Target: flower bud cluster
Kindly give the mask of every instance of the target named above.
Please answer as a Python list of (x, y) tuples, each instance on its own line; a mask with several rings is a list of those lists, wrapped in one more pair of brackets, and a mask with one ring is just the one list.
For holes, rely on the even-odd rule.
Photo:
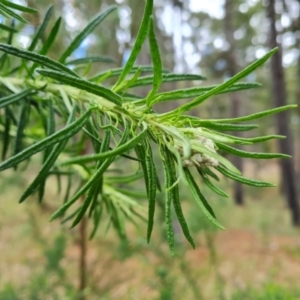
[(190, 140), (192, 148), (190, 157), (186, 159), (183, 155), (183, 151), (182, 146), (178, 145), (175, 145), (176, 150), (180, 153), (182, 160), (183, 167), (190, 167), (194, 166), (202, 168), (209, 167), (217, 167), (219, 163), (215, 158), (209, 156), (209, 155), (199, 152), (201, 151), (194, 149), (198, 147), (192, 147), (198, 144), (200, 144), (205, 147), (209, 150), (214, 153), (216, 153), (215, 145), (213, 141), (211, 139), (204, 137), (200, 135), (201, 130), (202, 129), (198, 128), (197, 134), (190, 135), (190, 133), (187, 135), (189, 135), (188, 139)]

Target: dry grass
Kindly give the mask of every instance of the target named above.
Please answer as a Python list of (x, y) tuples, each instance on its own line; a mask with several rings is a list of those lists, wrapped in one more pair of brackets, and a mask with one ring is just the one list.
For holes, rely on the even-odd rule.
[[(138, 230), (128, 225), (129, 243), (118, 243), (115, 233), (104, 234), (104, 226), (95, 239), (89, 243), (88, 257), (89, 279), (88, 299), (164, 299), (231, 299), (231, 295), (237, 290), (245, 290), (249, 286), (260, 289), (270, 282), (291, 289), (297, 288), (300, 274), (300, 241), (299, 232), (290, 226), (288, 210), (278, 193), (278, 189), (264, 189), (260, 190), (247, 188), (247, 205), (243, 208), (234, 206), (231, 200), (224, 200), (213, 196), (211, 200), (221, 221), (228, 229), (224, 232), (211, 230), (201, 231), (201, 227), (208, 225), (202, 221), (201, 214), (195, 213), (195, 206), (186, 201), (185, 206), (192, 229), (195, 233), (197, 246), (196, 250), (192, 250), (178, 237), (177, 257), (170, 258), (166, 244), (161, 242), (162, 225), (157, 222), (154, 238), (150, 246), (146, 246), (144, 237), (145, 229), (144, 225)], [(17, 202), (25, 183), (30, 179), (11, 172), (0, 175), (1, 184), (0, 189), (1, 204), (0, 209), (0, 291), (9, 285), (17, 291), (21, 286), (24, 290), (32, 288), (32, 280), (45, 275), (45, 265), (49, 262), (45, 251), (53, 246), (54, 241), (62, 232), (66, 239), (65, 254), (59, 264), (65, 271), (62, 281), (56, 281), (53, 271), (44, 283), (63, 297), (57, 298), (49, 294), (37, 299), (74, 299), (65, 292), (67, 285), (76, 290), (78, 274), (78, 260), (77, 229), (69, 230), (67, 226), (62, 226), (57, 222), (49, 223), (47, 220), (57, 202), (56, 190), (54, 181), (47, 185), (47, 205), (42, 209), (36, 205), (35, 198), (28, 199), (28, 203), (20, 205)], [(247, 175), (274, 182), (278, 181), (276, 165), (271, 164), (261, 169), (256, 169), (251, 165), (247, 166)], [(30, 299), (25, 294), (20, 299)], [(229, 182), (224, 182), (223, 187), (227, 186)]]

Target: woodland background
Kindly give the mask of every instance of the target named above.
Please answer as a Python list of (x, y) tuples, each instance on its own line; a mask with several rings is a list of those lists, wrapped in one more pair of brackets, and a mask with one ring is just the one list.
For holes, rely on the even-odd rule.
[[(183, 193), (184, 207), (187, 213), (190, 226), (196, 236), (197, 248), (193, 251), (183, 239), (178, 228), (177, 243), (177, 256), (171, 259), (165, 240), (163, 221), (158, 214), (153, 242), (148, 246), (145, 239), (146, 224), (128, 225), (128, 240), (120, 240), (112, 230), (106, 233), (104, 225), (93, 241), (86, 242), (85, 236), (89, 229), (88, 225), (70, 230), (58, 222), (48, 223), (57, 195), (57, 184), (54, 177), (47, 187), (47, 200), (40, 208), (34, 196), (24, 205), (17, 204), (17, 199), (34, 174), (8, 171), (0, 175), (0, 299), (76, 299), (79, 289), (85, 288), (85, 295), (81, 299), (222, 299), (300, 299), (299, 277), (300, 273), (300, 208), (299, 183), (300, 159), (300, 0), (213, 0), (209, 1), (185, 0), (156, 0), (155, 11), (156, 32), (165, 68), (180, 73), (197, 73), (206, 77), (205, 85), (220, 83), (240, 70), (275, 46), (281, 48), (267, 64), (246, 79), (262, 83), (262, 88), (232, 94), (215, 96), (193, 113), (201, 117), (224, 118), (248, 114), (286, 104), (299, 104), (298, 109), (261, 120), (257, 131), (260, 135), (281, 134), (289, 136), (286, 140), (273, 141), (247, 148), (260, 152), (282, 152), (294, 155), (292, 160), (254, 161), (250, 159), (237, 159), (233, 162), (247, 176), (276, 183), (279, 187), (258, 189), (222, 181), (223, 187), (232, 197), (225, 200), (212, 195), (210, 200), (221, 222), (227, 228), (225, 232), (217, 231), (208, 224), (189, 200), (188, 193)], [(58, 17), (63, 17), (58, 39), (49, 56), (55, 59), (76, 34), (93, 16), (109, 5), (117, 4), (120, 9), (105, 20), (105, 24), (96, 29), (74, 54), (73, 58), (97, 55), (106, 55), (114, 59), (114, 63), (96, 63), (91, 66), (89, 75), (124, 64), (138, 30), (144, 5), (142, 0), (91, 0), (87, 1), (71, 0), (28, 0), (26, 4), (37, 9), (39, 14), (24, 15), (29, 23), (22, 27), (21, 34), (15, 36), (14, 46), (26, 47), (50, 5), (55, 5), (49, 28), (53, 26)], [(138, 62), (147, 65), (151, 64), (149, 50), (146, 44)], [(178, 87), (189, 87), (181, 83), (164, 84), (163, 89)], [(0, 42), (6, 41), (0, 31)], [(161, 105), (157, 110), (166, 110)], [(247, 131), (243, 136), (252, 136)], [(179, 224), (174, 223), (175, 230)], [(147, 90), (139, 90), (145, 94)]]

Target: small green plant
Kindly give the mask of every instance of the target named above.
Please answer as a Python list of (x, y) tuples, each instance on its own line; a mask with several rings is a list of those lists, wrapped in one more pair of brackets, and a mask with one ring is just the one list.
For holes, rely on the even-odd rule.
[(234, 292), (231, 299), (234, 300), (244, 299), (247, 300), (262, 300), (266, 299), (275, 300), (294, 300), (299, 299), (300, 295), (300, 291), (297, 289), (290, 288), (279, 286), (273, 283), (269, 283), (264, 285), (265, 286), (261, 289), (257, 289), (249, 287), (242, 291), (238, 291)]
[[(94, 237), (98, 227), (104, 216), (108, 218), (108, 226), (113, 225), (121, 237), (125, 237), (125, 219), (134, 222), (134, 217), (141, 216), (141, 197), (148, 198), (148, 219), (147, 240), (150, 241), (154, 221), (156, 192), (165, 190), (165, 219), (170, 250), (174, 252), (174, 237), (171, 212), (173, 207), (184, 234), (190, 245), (195, 246), (181, 207), (178, 182), (184, 181), (205, 216), (216, 226), (222, 229), (207, 199), (202, 193), (192, 169), (203, 179), (203, 184), (222, 197), (228, 197), (214, 182), (218, 172), (231, 179), (245, 184), (260, 187), (271, 187), (273, 184), (243, 177), (231, 162), (218, 153), (218, 149), (235, 155), (257, 159), (288, 158), (286, 154), (256, 153), (244, 151), (230, 146), (235, 144), (248, 145), (284, 136), (271, 135), (253, 138), (243, 138), (223, 133), (227, 131), (244, 131), (254, 129), (256, 125), (240, 125), (241, 122), (257, 119), (295, 107), (291, 105), (232, 119), (203, 119), (188, 115), (189, 111), (215, 95), (260, 87), (258, 83), (238, 82), (269, 59), (276, 49), (272, 50), (233, 77), (219, 85), (181, 89), (160, 93), (162, 83), (186, 80), (198, 81), (206, 78), (192, 74), (175, 74), (164, 70), (154, 29), (153, 0), (147, 0), (141, 25), (130, 55), (124, 67), (110, 69), (88, 78), (82, 68), (76, 71), (69, 66), (83, 65), (87, 68), (102, 57), (87, 57), (71, 62), (70, 57), (88, 35), (110, 14), (116, 10), (115, 6), (107, 8), (104, 12), (94, 18), (74, 39), (57, 61), (46, 57), (54, 42), (60, 27), (60, 17), (41, 46), (40, 39), (47, 27), (52, 8), (49, 9), (43, 22), (35, 34), (28, 48), (22, 49), (13, 46), (16, 29), (8, 25), (0, 25), (6, 31), (7, 42), (0, 44), (0, 49), (3, 53), (0, 59), (1, 74), (0, 125), (2, 145), (2, 161), (0, 171), (12, 168), (17, 169), (21, 163), (26, 168), (36, 153), (42, 153), (42, 160), (39, 172), (20, 198), (21, 203), (37, 191), (39, 202), (43, 200), (46, 181), (50, 175), (67, 178), (69, 184), (63, 204), (52, 214), (50, 221), (62, 217), (74, 227), (87, 215), (94, 224), (90, 237)], [(26, 22), (15, 10), (35, 13), (33, 9), (14, 4), (3, 0), (0, 4), (0, 13), (6, 17), (14, 17), (20, 22)], [(142, 46), (148, 37), (153, 66), (134, 65)], [(166, 113), (156, 113), (155, 104), (187, 98), (194, 99)], [(131, 161), (141, 167), (135, 174), (124, 173), (116, 174), (109, 172), (116, 161), (119, 167)], [(159, 182), (153, 157), (154, 147), (157, 147), (164, 172), (164, 183)], [(146, 191), (132, 189), (132, 184), (143, 178), (145, 182)], [(151, 86), (146, 98), (138, 95), (135, 87)], [(71, 189), (77, 175), (82, 179), (78, 190)]]

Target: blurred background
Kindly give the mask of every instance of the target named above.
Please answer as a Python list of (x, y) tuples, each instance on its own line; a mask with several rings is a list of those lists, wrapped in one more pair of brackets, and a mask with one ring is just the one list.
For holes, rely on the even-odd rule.
[[(184, 239), (177, 223), (173, 224), (176, 234), (176, 256), (171, 258), (166, 244), (163, 211), (163, 195), (159, 195), (156, 221), (153, 238), (149, 246), (146, 242), (146, 222), (127, 226), (128, 240), (121, 240), (113, 230), (106, 232), (106, 224), (102, 225), (93, 241), (86, 241), (90, 230), (89, 222), (71, 230), (67, 224), (60, 224), (57, 220), (49, 224), (48, 219), (58, 204), (58, 191), (56, 179), (51, 177), (47, 185), (46, 201), (40, 207), (34, 197), (21, 206), (16, 202), (39, 168), (32, 167), (30, 173), (7, 171), (0, 174), (0, 299), (78, 299), (79, 291), (84, 291), (79, 299), (154, 299), (300, 299), (299, 277), (300, 273), (300, 199), (299, 194), (300, 142), (299, 137), (300, 108), (291, 111), (258, 120), (259, 128), (252, 132), (239, 132), (244, 137), (273, 134), (287, 135), (287, 139), (248, 146), (244, 149), (260, 152), (282, 152), (293, 155), (293, 160), (270, 160), (234, 159), (229, 157), (245, 176), (276, 183), (276, 188), (256, 188), (235, 184), (222, 178), (219, 186), (230, 194), (230, 199), (222, 199), (200, 185), (210, 201), (226, 231), (222, 232), (212, 227), (206, 220), (193, 202), (188, 190), (183, 186), (181, 197), (188, 222), (196, 241), (196, 250), (192, 250)], [(155, 23), (157, 36), (165, 68), (175, 73), (192, 73), (204, 75), (208, 80), (201, 82), (178, 82), (163, 85), (161, 89), (166, 90), (221, 83), (264, 54), (271, 48), (279, 46), (279, 50), (269, 62), (244, 80), (262, 83), (262, 87), (248, 91), (216, 96), (191, 113), (201, 118), (226, 118), (245, 115), (286, 104), (300, 104), (300, 0), (213, 0), (209, 1), (187, 0), (161, 0), (155, 2)], [(76, 35), (95, 15), (110, 5), (115, 4), (120, 8), (108, 17), (82, 44), (74, 54), (72, 59), (105, 54), (116, 61), (94, 63), (88, 70), (87, 77), (108, 69), (122, 66), (128, 57), (137, 34), (144, 7), (144, 0), (91, 0), (87, 1), (71, 0), (29, 0), (17, 2), (36, 8), (39, 14), (23, 15), (29, 22), (25, 26), (16, 23), (21, 33), (15, 36), (14, 45), (27, 48), (36, 29), (40, 25), (49, 6), (54, 4), (54, 12), (50, 20), (49, 31), (59, 16), (63, 18), (58, 39), (49, 56), (56, 59)], [(139, 64), (150, 65), (151, 61), (147, 42), (138, 59)], [(156, 107), (158, 111), (165, 111), (175, 107), (179, 102)], [(138, 89), (139, 94), (148, 94), (146, 89)], [(1, 43), (6, 41), (0, 32)], [(62, 190), (67, 186), (62, 181)]]

